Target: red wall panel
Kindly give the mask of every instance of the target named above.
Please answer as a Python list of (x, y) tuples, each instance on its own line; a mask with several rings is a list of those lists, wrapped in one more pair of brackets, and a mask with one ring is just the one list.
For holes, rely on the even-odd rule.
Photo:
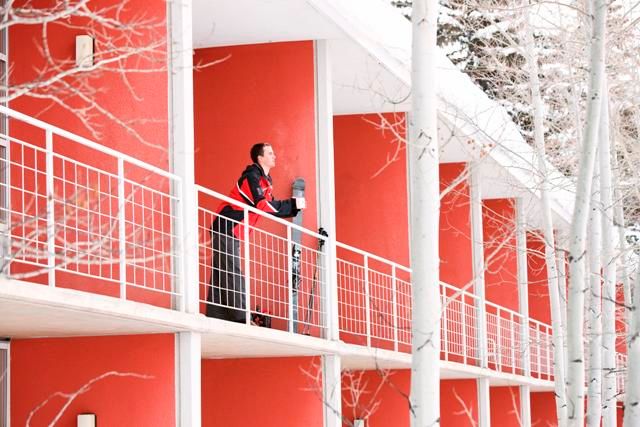
[(490, 399), (491, 425), (503, 427), (520, 427), (520, 395), (518, 387), (490, 387)]
[[(175, 340), (173, 335), (144, 335), (140, 336), (123, 336), (13, 340), (11, 346), (11, 425), (24, 425), (31, 411), (57, 392), (70, 393), (78, 390), (91, 380), (107, 372), (130, 373), (147, 376), (147, 378), (110, 376), (97, 382), (83, 394), (78, 396), (64, 413), (56, 425), (65, 426), (75, 425), (76, 414), (88, 412), (97, 414), (98, 425), (113, 426), (137, 425), (142, 426), (175, 426)], [(40, 409), (31, 420), (31, 426), (48, 425), (67, 401), (57, 395)]]
[(529, 317), (551, 325), (551, 320), (547, 269), (545, 258), (545, 244), (538, 234), (531, 232), (527, 232), (527, 262), (529, 301)]
[[(470, 190), (467, 178), (449, 189), (455, 180), (467, 173), (465, 163), (440, 164), (440, 192), (447, 191), (446, 195), (441, 199), (440, 234), (440, 277), (442, 281), (460, 288), (466, 287), (471, 284), (473, 277), (470, 202)], [(473, 287), (468, 287), (468, 292), (473, 292)]]
[(485, 246), (485, 262), (486, 268), (485, 275), (486, 299), (494, 303), (516, 311), (518, 310), (517, 261), (515, 226), (515, 202), (510, 199), (488, 199), (483, 201), (483, 231)]
[[(380, 123), (380, 117), (376, 114), (369, 115), (350, 115), (334, 117), (334, 139), (336, 214), (337, 237), (339, 241), (354, 246), (404, 265), (409, 266), (408, 215), (406, 160), (405, 150), (400, 151), (396, 160), (386, 165), (388, 157), (395, 151), (395, 136), (390, 132), (379, 129), (374, 123)], [(384, 114), (384, 119), (390, 123), (401, 123), (404, 119), (404, 114)]]
[(534, 392), (530, 394), (531, 410), (531, 422), (532, 426), (546, 426), (553, 427), (557, 426), (557, 419), (555, 401), (555, 394), (552, 392)]
[(308, 377), (307, 372), (314, 376), (318, 368), (318, 360), (313, 358), (272, 358), (268, 359), (236, 359), (202, 360), (202, 427), (215, 427), (219, 426), (232, 427), (258, 426), (271, 427), (321, 427), (323, 423), (323, 410), (321, 396), (321, 385)]

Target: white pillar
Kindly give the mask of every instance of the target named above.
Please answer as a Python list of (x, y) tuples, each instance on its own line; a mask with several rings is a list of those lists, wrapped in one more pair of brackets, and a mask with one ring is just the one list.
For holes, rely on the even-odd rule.
[(179, 308), (190, 313), (199, 313), (198, 266), (198, 223), (197, 196), (194, 186), (194, 132), (193, 109), (192, 0), (176, 0), (169, 2), (171, 48), (170, 99), (171, 158), (173, 159), (173, 172), (182, 178), (179, 187), (174, 189), (179, 198), (176, 208), (178, 219), (175, 225), (178, 232), (178, 252), (181, 258), (178, 267), (178, 291), (181, 295)]
[[(516, 198), (516, 223), (517, 257), (517, 275), (519, 306), (519, 312), (522, 316), (523, 322), (521, 326), (521, 339), (520, 348), (516, 349), (521, 355), (523, 362), (524, 375), (530, 377), (529, 334), (529, 319), (528, 300), (529, 296), (528, 283), (527, 245), (526, 226), (526, 220), (522, 198)], [(530, 398), (530, 387), (524, 384), (520, 389), (521, 427), (531, 427)]]
[(341, 390), (341, 359), (339, 355), (322, 355), (323, 403), (323, 427), (342, 427), (341, 404), (342, 399)]
[(491, 427), (490, 400), (490, 382), (488, 378), (477, 378), (478, 404), (478, 427)]
[(331, 66), (327, 40), (317, 40), (315, 44), (316, 88), (316, 132), (317, 157), (318, 215), (319, 225), (325, 229), (329, 235), (326, 246), (327, 262), (326, 272), (327, 276), (325, 294), (327, 303), (325, 309), (327, 333), (327, 339), (339, 340), (338, 319), (338, 303), (336, 253), (335, 184), (334, 162), (332, 89)]
[(177, 372), (178, 380), (176, 385), (178, 388), (176, 399), (178, 426), (183, 427), (201, 427), (201, 334), (193, 332), (181, 332), (177, 334), (177, 363), (178, 367)]
[[(324, 293), (326, 304), (325, 308), (326, 338), (332, 340), (339, 340), (337, 274), (336, 251), (335, 186), (333, 135), (333, 115), (331, 67), (328, 44), (327, 40), (317, 40), (315, 44), (316, 111), (316, 127), (317, 165), (316, 178), (318, 189), (318, 224), (325, 229), (329, 235), (326, 247), (326, 276)], [(339, 355), (322, 355), (323, 392), (323, 419), (324, 427), (342, 427), (341, 404), (341, 360)]]
[[(477, 163), (469, 163), (470, 208), (473, 270), (474, 279), (474, 292), (478, 297), (476, 309), (476, 314), (480, 367), (487, 368), (488, 364), (487, 334), (486, 323), (484, 265), (484, 243), (482, 217), (482, 204), (480, 183)], [(478, 427), (490, 427), (490, 387), (488, 378), (478, 378), (477, 382), (478, 398)]]

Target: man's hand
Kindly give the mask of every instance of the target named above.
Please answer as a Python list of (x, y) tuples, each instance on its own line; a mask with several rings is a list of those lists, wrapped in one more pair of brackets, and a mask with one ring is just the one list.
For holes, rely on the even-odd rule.
[(307, 208), (306, 207), (306, 203), (305, 198), (295, 198), (296, 204), (296, 208), (300, 210)]

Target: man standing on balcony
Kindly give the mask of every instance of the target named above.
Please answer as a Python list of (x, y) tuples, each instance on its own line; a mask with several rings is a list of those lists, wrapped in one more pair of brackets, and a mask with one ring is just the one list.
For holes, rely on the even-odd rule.
[[(300, 210), (305, 208), (305, 198), (294, 198), (282, 200), (274, 199), (270, 170), (276, 165), (276, 155), (269, 143), (258, 143), (251, 148), (250, 153), (253, 164), (247, 166), (231, 191), (229, 197), (240, 204), (225, 203), (221, 207), (211, 228), (213, 253), (213, 272), (207, 298), (207, 316), (242, 323), (246, 321), (246, 307), (244, 275), (241, 268), (242, 261), (240, 244), (244, 237), (244, 211), (240, 203), (248, 205), (281, 218), (292, 217)], [(249, 211), (249, 224), (252, 228), (259, 218), (258, 214)]]

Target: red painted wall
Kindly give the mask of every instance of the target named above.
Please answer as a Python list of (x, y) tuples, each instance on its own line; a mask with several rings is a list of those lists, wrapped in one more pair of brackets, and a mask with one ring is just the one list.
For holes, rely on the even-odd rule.
[[(349, 421), (359, 418), (366, 419), (368, 427), (401, 427), (410, 425), (410, 415), (407, 397), (410, 391), (410, 370), (392, 370), (385, 373), (374, 371), (355, 371), (351, 373), (343, 373), (343, 416)], [(441, 418), (441, 426), (446, 427), (471, 426), (476, 425), (478, 410), (476, 380), (442, 380), (440, 384), (441, 400), (440, 404)], [(466, 414), (465, 409), (469, 411), (470, 415)]]
[(491, 425), (503, 427), (520, 427), (519, 419), (520, 405), (520, 395), (518, 387), (490, 387), (490, 399)]
[[(166, 59), (166, 46), (162, 46), (153, 54), (131, 56), (126, 66), (145, 70), (156, 68), (157, 72), (127, 73), (125, 82), (120, 72), (104, 69), (98, 74), (92, 74), (89, 83), (100, 90), (95, 96), (99, 104), (123, 120), (147, 119), (147, 122), (135, 123), (131, 126), (149, 142), (161, 148), (157, 149), (135, 142), (134, 138), (123, 129), (107, 118), (97, 115), (95, 121), (102, 136), (97, 142), (163, 168), (168, 167), (168, 126), (167, 122), (168, 102), (168, 75), (166, 70), (158, 69)], [(42, 43), (42, 28), (38, 25), (17, 25), (10, 28), (9, 47), (11, 64), (10, 87), (33, 81), (37, 75), (37, 70), (44, 66), (45, 58), (40, 54)], [(26, 95), (11, 102), (10, 107), (26, 114), (35, 115), (40, 119), (86, 137), (94, 139), (77, 116), (47, 100), (38, 100)], [(154, 29), (139, 28), (132, 42), (139, 46), (148, 46), (151, 40), (160, 40), (166, 36), (166, 3), (158, 1), (129, 0), (126, 8), (121, 11), (121, 22), (129, 22), (142, 14), (150, 22), (158, 24)], [(93, 26), (76, 17), (63, 25), (48, 25), (48, 46), (53, 57), (60, 61), (75, 61), (75, 35), (87, 33), (81, 29), (71, 29), (69, 25)], [(98, 0), (91, 6), (97, 8), (114, 4), (109, 0)], [(109, 52), (100, 51), (102, 39), (96, 39), (96, 55), (104, 55)], [(111, 40), (112, 43), (125, 45), (122, 41)], [(104, 32), (105, 39), (115, 33)], [(127, 80), (134, 92), (128, 88)], [(155, 59), (149, 61), (149, 55)], [(148, 120), (155, 121), (151, 125)]]
[(323, 410), (321, 398), (322, 383), (311, 380), (307, 374), (316, 375), (319, 364), (318, 358), (295, 358), (239, 359), (202, 360), (202, 427), (238, 427), (253, 426), (276, 427), (323, 426)]
[(483, 201), (483, 231), (485, 246), (484, 252), (486, 268), (485, 275), (486, 299), (494, 303), (518, 311), (517, 262), (515, 227), (515, 202), (510, 199), (488, 199)]
[(555, 403), (555, 396), (553, 392), (530, 392), (531, 412), (531, 420), (532, 426), (536, 426), (553, 427), (557, 426), (557, 419)]
[[(168, 147), (168, 74), (166, 70), (166, 45), (162, 44), (152, 53), (134, 55), (123, 61), (124, 66), (147, 71), (142, 73), (130, 72), (124, 75), (112, 65), (97, 72), (76, 74), (76, 79), (67, 80), (75, 89), (84, 84), (97, 90), (91, 97), (102, 107), (135, 130), (146, 142), (140, 142), (121, 126), (95, 109), (88, 113), (99, 135), (92, 134), (84, 123), (88, 121), (49, 100), (24, 95), (11, 102), (11, 108), (35, 117), (165, 169), (169, 168)], [(75, 62), (75, 35), (89, 32), (83, 28), (95, 28), (95, 57), (102, 59), (114, 54), (106, 50), (105, 41), (121, 46), (149, 46), (166, 38), (166, 3), (131, 0), (123, 10), (107, 12), (106, 17), (114, 17), (117, 12), (121, 21), (127, 23), (143, 17), (149, 23), (146, 28), (139, 27), (127, 45), (121, 33), (76, 17), (48, 25), (47, 46), (56, 63), (65, 69)], [(88, 172), (68, 165), (63, 168), (60, 158), (54, 164), (55, 173), (54, 192), (59, 199), (74, 200), (79, 206), (70, 213), (70, 202), (63, 207), (59, 202), (55, 212), (60, 230), (66, 225), (68, 231), (59, 234), (59, 241), (68, 242), (70, 248), (76, 241), (91, 241), (82, 230), (91, 227), (92, 232), (111, 228), (107, 216), (116, 214), (118, 204), (105, 195), (110, 192), (115, 196), (117, 185), (104, 176), (99, 181), (93, 171), (86, 185)], [(15, 189), (11, 192), (12, 208), (15, 212), (40, 216), (45, 209), (44, 176), (22, 171), (21, 164), (44, 171), (44, 154), (35, 155), (33, 149), (21, 150), (20, 145), (12, 142), (11, 157), (15, 164), (11, 167), (11, 182), (14, 187), (25, 188), (25, 193)], [(10, 85), (15, 87), (35, 80), (46, 62), (42, 53), (42, 27), (38, 25), (15, 25), (10, 28), (9, 46), (11, 66)], [(115, 280), (89, 280), (77, 274), (57, 271), (57, 286), (84, 290), (113, 296), (117, 295), (118, 264), (99, 264), (93, 258), (91, 268), (70, 262), (67, 269)], [(117, 165), (115, 159), (54, 136), (54, 151), (110, 173), (116, 173)], [(128, 270), (129, 282), (145, 287), (154, 279), (156, 288), (170, 289), (169, 271), (171, 263), (166, 257), (156, 256), (153, 261)], [(158, 214), (147, 212), (143, 213), (146, 219), (146, 233), (137, 233), (139, 247), (145, 246), (147, 250), (170, 244), (166, 239), (161, 242), (157, 235), (167, 230)], [(45, 147), (45, 133), (18, 121), (10, 120), (11, 135), (38, 147)], [(137, 168), (124, 165), (127, 178), (140, 181), (146, 178), (145, 185), (167, 192), (170, 183)], [(128, 298), (166, 306), (170, 303), (166, 295), (153, 294), (130, 286)], [(28, 235), (33, 224), (20, 215), (12, 217), (14, 223), (28, 223), (27, 229), (16, 227), (13, 231), (16, 236)], [(17, 262), (12, 265), (12, 273), (31, 272), (42, 269)], [(88, 207), (94, 211), (101, 210), (102, 215), (86, 220), (91, 225), (87, 227), (83, 209)], [(93, 10), (113, 5), (109, 0), (92, 1)], [(130, 208), (129, 219), (136, 213), (138, 227), (143, 215), (142, 208)], [(108, 237), (103, 253), (117, 252)], [(83, 106), (76, 96), (64, 99), (72, 106)], [(77, 255), (60, 245), (55, 251), (69, 254), (68, 259)], [(42, 275), (28, 279), (42, 284), (47, 278)], [(156, 208), (168, 207), (168, 201), (155, 201)], [(43, 264), (42, 258), (29, 257), (28, 261)], [(75, 180), (83, 183), (77, 188), (66, 182)], [(150, 269), (167, 272), (155, 277)], [(131, 223), (126, 234), (135, 235)], [(158, 243), (140, 243), (142, 239)], [(37, 2), (44, 7), (51, 2)], [(79, 211), (80, 221), (73, 219)], [(45, 78), (51, 77), (53, 73), (45, 73)], [(42, 223), (32, 228), (43, 228)]]
[[(107, 372), (132, 373), (148, 376), (143, 378), (109, 376), (97, 382), (73, 402), (56, 425), (65, 426), (75, 425), (76, 414), (88, 412), (97, 414), (98, 425), (111, 426), (175, 426), (175, 348), (173, 335), (140, 335), (131, 336), (95, 337), (13, 340), (11, 346), (11, 425), (24, 425), (31, 411), (57, 392), (70, 393), (78, 390), (91, 380)], [(32, 426), (48, 425), (67, 401), (56, 395), (34, 415), (31, 421)]]
[(529, 317), (551, 325), (550, 306), (547, 277), (548, 279), (547, 268), (545, 258), (545, 244), (538, 234), (531, 232), (527, 232), (527, 262), (529, 301)]
[[(291, 184), (296, 177), (305, 177), (307, 208), (303, 214), (303, 225), (312, 230), (317, 230), (315, 152), (314, 48), (312, 42), (293, 42), (201, 49), (195, 50), (194, 63), (205, 63), (227, 57), (224, 62), (194, 71), (194, 101), (196, 158), (195, 167), (196, 183), (226, 195), (232, 189), (244, 168), (251, 163), (249, 152), (252, 145), (266, 140), (272, 144), (277, 157), (277, 165), (272, 171), (275, 198), (283, 199), (291, 197)], [(259, 303), (273, 313), (286, 314), (286, 305), (272, 301), (253, 301), (252, 306)], [(258, 222), (259, 227), (284, 237), (284, 227), (271, 224), (265, 218)], [(201, 238), (205, 242), (209, 237), (208, 229), (213, 217), (200, 218)], [(206, 197), (200, 197), (201, 205), (216, 212), (220, 201)], [(269, 253), (270, 264), (286, 265), (286, 257)], [(211, 254), (203, 254), (202, 275), (209, 278), (210, 274), (204, 267), (212, 264), (206, 259)], [(303, 244), (313, 248), (318, 247), (314, 238), (303, 238)], [(283, 282), (285, 277), (275, 278), (268, 275), (264, 283)], [(283, 286), (279, 291), (270, 290), (270, 294), (287, 294)], [(281, 269), (261, 274), (277, 275), (285, 270)], [(274, 319), (274, 327), (282, 328), (286, 327)], [(201, 298), (205, 297), (205, 288), (201, 285)]]
[[(469, 286), (473, 278), (470, 202), (470, 187), (466, 178), (449, 190), (445, 196), (441, 198), (440, 237), (440, 243), (439, 247), (441, 260), (440, 269), (440, 277), (442, 281), (460, 288), (466, 287), (468, 291), (473, 293), (473, 287)], [(466, 164), (461, 163), (440, 164), (440, 186), (441, 192), (446, 190), (457, 179), (467, 173)]]
[[(334, 145), (336, 216), (337, 237), (339, 241), (362, 249), (407, 266), (409, 265), (408, 216), (406, 154), (403, 149), (397, 154), (397, 159), (387, 164), (387, 158), (392, 158), (397, 146), (396, 136), (391, 132), (379, 130), (374, 123), (380, 123), (381, 119), (376, 113), (368, 115), (350, 115), (334, 117)], [(404, 114), (383, 114), (385, 121), (399, 125), (404, 122)], [(404, 136), (404, 128), (397, 130)]]

